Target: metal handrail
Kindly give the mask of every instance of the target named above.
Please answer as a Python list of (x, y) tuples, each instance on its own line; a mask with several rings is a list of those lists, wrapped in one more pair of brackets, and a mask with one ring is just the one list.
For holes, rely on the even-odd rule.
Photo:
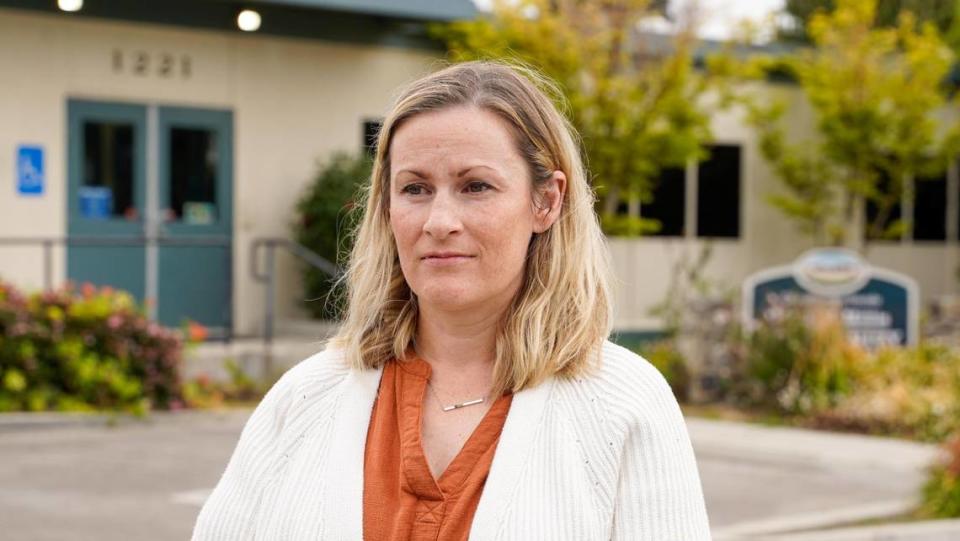
[[(285, 248), (291, 253), (310, 265), (334, 278), (339, 278), (343, 271), (336, 265), (308, 248), (294, 241), (284, 238), (259, 238), (252, 241), (251, 248), (250, 266), (251, 276), (257, 281), (265, 284), (265, 303), (263, 336), (264, 342), (264, 372), (269, 377), (272, 373), (272, 351), (271, 347), (274, 333), (274, 312), (275, 290), (276, 283), (274, 270), (275, 262), (275, 252), (278, 247)], [(258, 264), (260, 260), (259, 253), (261, 249), (265, 249), (265, 272), (261, 272)]]
[[(267, 360), (265, 368), (270, 369), (270, 347), (273, 341), (275, 316), (274, 307), (276, 281), (274, 268), (276, 248), (283, 248), (312, 266), (334, 278), (339, 278), (342, 272), (338, 266), (306, 247), (287, 238), (257, 238), (251, 242), (250, 271), (253, 279), (266, 285), (266, 305), (264, 309), (264, 343)], [(197, 235), (173, 237), (161, 237), (150, 239), (143, 235), (73, 235), (71, 236), (0, 237), (0, 246), (42, 246), (44, 261), (44, 288), (50, 290), (53, 286), (52, 266), (53, 250), (55, 245), (72, 246), (141, 246), (150, 241), (163, 246), (221, 246), (230, 241), (229, 236)], [(259, 254), (261, 250), (265, 250), (265, 269), (261, 271)], [(232, 329), (228, 329), (228, 335), (232, 333)]]
[[(44, 290), (53, 288), (52, 265), (53, 249), (54, 245), (73, 246), (137, 246), (146, 245), (149, 239), (143, 235), (76, 235), (72, 236), (22, 237), (0, 237), (0, 246), (42, 246), (44, 255)], [(218, 246), (223, 245), (225, 240), (229, 240), (228, 236), (200, 235), (191, 235), (171, 238), (161, 237), (152, 240), (158, 245), (173, 246)]]

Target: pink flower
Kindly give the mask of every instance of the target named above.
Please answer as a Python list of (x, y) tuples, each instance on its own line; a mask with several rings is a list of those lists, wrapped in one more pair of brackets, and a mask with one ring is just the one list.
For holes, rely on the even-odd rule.
[(113, 314), (108, 318), (107, 323), (108, 327), (112, 330), (116, 330), (121, 327), (123, 321), (122, 317), (118, 314)]

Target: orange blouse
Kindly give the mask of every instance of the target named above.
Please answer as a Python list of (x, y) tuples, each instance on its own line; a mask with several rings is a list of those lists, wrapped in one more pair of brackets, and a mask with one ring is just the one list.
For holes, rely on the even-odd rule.
[(374, 405), (367, 436), (364, 461), (363, 524), (364, 540), (382, 541), (467, 540), (472, 521), (513, 396), (508, 394), (497, 399), (438, 480), (433, 478), (421, 445), (421, 414), (431, 368), (425, 360), (414, 356), (405, 361), (393, 360), (384, 366), (377, 399)]

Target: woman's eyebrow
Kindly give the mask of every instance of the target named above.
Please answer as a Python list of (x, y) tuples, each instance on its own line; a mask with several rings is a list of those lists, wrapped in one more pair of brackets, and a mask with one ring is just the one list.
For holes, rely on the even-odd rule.
[(488, 169), (494, 173), (499, 175), (498, 171), (492, 167), (485, 165), (473, 165), (475, 166), (470, 166), (463, 169), (457, 174), (458, 178), (463, 176), (472, 170), (480, 168), (484, 169)]
[(404, 173), (409, 173), (417, 176), (424, 179), (429, 178), (429, 175), (413, 169), (402, 169), (397, 172), (397, 176)]
[[(486, 165), (473, 165), (462, 169), (457, 173), (457, 177), (462, 177), (474, 169), (482, 168), (487, 169), (495, 173), (499, 174), (498, 170)], [(404, 173), (408, 173), (426, 179), (430, 178), (430, 175), (415, 169), (406, 168), (398, 171), (397, 176)]]

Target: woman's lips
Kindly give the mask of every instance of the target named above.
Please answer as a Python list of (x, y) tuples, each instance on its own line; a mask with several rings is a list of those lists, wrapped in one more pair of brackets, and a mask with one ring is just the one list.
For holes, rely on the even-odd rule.
[(426, 264), (433, 266), (447, 266), (461, 264), (473, 258), (473, 256), (457, 255), (450, 255), (448, 256), (428, 256), (423, 258), (422, 261)]

